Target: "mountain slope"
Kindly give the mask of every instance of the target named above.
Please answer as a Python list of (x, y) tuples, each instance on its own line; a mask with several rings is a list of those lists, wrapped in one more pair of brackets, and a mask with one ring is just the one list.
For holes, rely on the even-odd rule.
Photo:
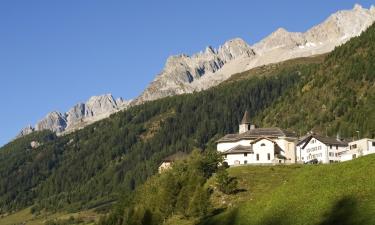
[(352, 10), (344, 10), (333, 14), (322, 23), (313, 27), (304, 33), (288, 32), (284, 29), (280, 28), (270, 35), (254, 45), (250, 46), (244, 41), (240, 39), (235, 39), (227, 42), (216, 51), (209, 46), (204, 53), (199, 53), (192, 56), (183, 55), (170, 57), (167, 62), (163, 70), (136, 100), (132, 104), (140, 104), (144, 102), (178, 94), (189, 93), (206, 89), (216, 85), (227, 79), (233, 74), (245, 71), (258, 66), (275, 63), (294, 58), (310, 56), (329, 52), (333, 50), (335, 46), (341, 45), (353, 37), (357, 36), (371, 25), (375, 20), (375, 9), (373, 6), (369, 9), (362, 8), (360, 5), (355, 5)]
[[(193, 94), (176, 96), (146, 103), (117, 113), (108, 118), (92, 124), (80, 130), (58, 137), (48, 132), (36, 132), (16, 140), (0, 149), (0, 205), (1, 211), (5, 212), (33, 205), (35, 212), (42, 209), (57, 210), (69, 209), (73, 210), (90, 208), (109, 203), (118, 199), (121, 193), (128, 193), (157, 171), (158, 165), (163, 158), (177, 151), (189, 152), (194, 148), (200, 148), (204, 149), (213, 144), (210, 142), (225, 133), (235, 132), (243, 111), (248, 110), (253, 116), (269, 105), (299, 80), (308, 69), (316, 66), (316, 58), (310, 63), (306, 59), (304, 65), (296, 65), (275, 70), (271, 73), (260, 74), (249, 71), (247, 78), (227, 84), (223, 84), (206, 91)], [(31, 148), (31, 141), (37, 141), (41, 145), (37, 148)], [(44, 136), (50, 136), (54, 137), (49, 139)]]
[(274, 126), (289, 127), (295, 130), (299, 130), (303, 134), (312, 129), (323, 134), (327, 134), (335, 137), (338, 131), (341, 136), (351, 137), (357, 135), (355, 131), (359, 131), (361, 137), (375, 137), (375, 62), (374, 57), (375, 47), (374, 43), (375, 39), (375, 27), (373, 25), (359, 37), (354, 38), (344, 45), (336, 49), (328, 55), (325, 61), (316, 72), (314, 70), (314, 75), (304, 80), (297, 86), (286, 93), (273, 105), (264, 111), (257, 119), (262, 124), (268, 126)]

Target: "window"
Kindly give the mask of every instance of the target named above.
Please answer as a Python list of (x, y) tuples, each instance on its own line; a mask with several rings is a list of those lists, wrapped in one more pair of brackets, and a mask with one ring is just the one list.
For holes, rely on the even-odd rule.
[(304, 157), (301, 157), (302, 160), (304, 160)]
[(248, 128), (249, 131), (251, 129), (251, 125), (249, 123)]
[(372, 146), (375, 146), (375, 142), (372, 142)]
[(358, 145), (354, 144), (350, 146), (350, 149), (356, 149), (358, 147), (356, 146)]
[(332, 145), (330, 145), (330, 149), (332, 149)]
[(356, 159), (357, 158), (356, 154), (353, 154), (352, 157), (352, 159)]
[(338, 150), (338, 145), (336, 145), (336, 150)]
[(264, 142), (263, 144), (262, 142), (261, 146), (265, 146)]
[(227, 155), (225, 153), (224, 158), (227, 158)]
[(329, 152), (329, 156), (332, 157), (334, 156), (334, 153), (333, 152)]
[(247, 164), (247, 160), (246, 161), (245, 159), (244, 164)]
[(244, 157), (247, 157), (247, 153), (244, 153)]
[(272, 159), (271, 158), (271, 156), (269, 152), (267, 155), (268, 160)]
[(256, 160), (259, 161), (259, 154), (256, 154)]

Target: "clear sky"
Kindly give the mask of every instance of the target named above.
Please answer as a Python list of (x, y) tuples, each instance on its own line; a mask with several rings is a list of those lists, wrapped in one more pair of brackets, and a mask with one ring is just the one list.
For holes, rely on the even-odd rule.
[(183, 53), (191, 54), (202, 50), (209, 45), (217, 47), (232, 38), (241, 37), (252, 45), (279, 27), (283, 27), (290, 31), (304, 31), (316, 24), (321, 22), (332, 13), (341, 9), (351, 9), (356, 2), (367, 8), (374, 2), (349, 0), (339, 1), (316, 0), (312, 1), (282, 0), (261, 0), (257, 1), (241, 0), (191, 0), (187, 1), (165, 0), (125, 0), (121, 1), (71, 0), (60, 1), (56, 0), (1, 0), (0, 6), (0, 146), (6, 143), (17, 134), (20, 129), (29, 124), (33, 125), (49, 112), (54, 110), (65, 112), (76, 103), (86, 101), (90, 96), (111, 93), (116, 97), (135, 98), (162, 69), (168, 56)]

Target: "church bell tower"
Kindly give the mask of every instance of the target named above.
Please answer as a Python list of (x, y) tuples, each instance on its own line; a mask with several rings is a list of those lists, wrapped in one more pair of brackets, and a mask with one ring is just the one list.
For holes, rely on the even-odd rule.
[(239, 133), (241, 134), (253, 128), (253, 124), (252, 126), (250, 122), (250, 117), (248, 111), (245, 111), (244, 115), (239, 126)]

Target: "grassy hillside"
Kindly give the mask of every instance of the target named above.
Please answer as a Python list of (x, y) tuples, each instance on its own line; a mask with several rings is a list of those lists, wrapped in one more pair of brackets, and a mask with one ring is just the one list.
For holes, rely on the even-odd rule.
[(213, 193), (212, 200), (219, 207), (229, 207), (225, 211), (200, 223), (206, 225), (213, 224), (217, 225), (254, 224), (323, 224), (375, 224), (375, 195), (375, 154), (344, 163), (327, 165), (298, 166), (254, 167), (253, 166), (232, 168), (229, 170), (231, 175), (236, 176), (239, 181), (239, 189), (246, 190), (233, 196), (227, 196), (220, 193)]
[(19, 224), (27, 225), (93, 225), (97, 223), (101, 215), (94, 210), (81, 211), (76, 213), (60, 212), (55, 213), (45, 212), (38, 214), (34, 214), (31, 212), (31, 208), (26, 208), (15, 213), (0, 217), (0, 225), (21, 225)]

